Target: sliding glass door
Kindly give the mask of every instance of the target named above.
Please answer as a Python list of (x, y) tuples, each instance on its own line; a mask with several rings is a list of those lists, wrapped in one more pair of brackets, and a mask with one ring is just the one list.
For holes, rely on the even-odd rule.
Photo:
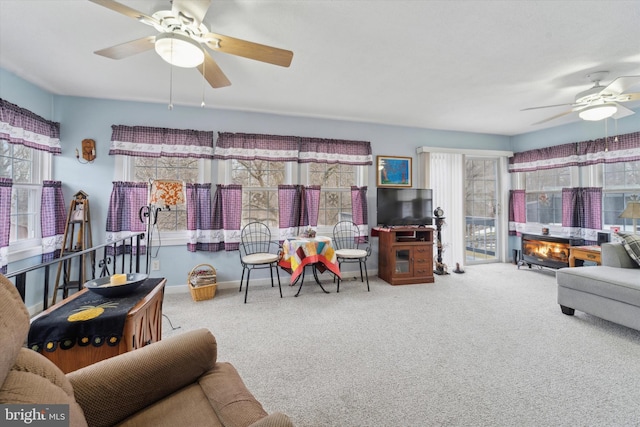
[(478, 158), (466, 157), (465, 162), (465, 250), (467, 264), (493, 262), (498, 261), (500, 250), (500, 239), (498, 235), (499, 227), (500, 206), (498, 202), (498, 158)]

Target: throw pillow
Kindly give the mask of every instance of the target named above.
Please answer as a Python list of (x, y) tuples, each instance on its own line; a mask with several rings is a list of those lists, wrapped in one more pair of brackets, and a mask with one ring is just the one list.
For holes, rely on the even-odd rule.
[(633, 234), (629, 233), (619, 232), (618, 235), (623, 239), (622, 243), (624, 247), (629, 255), (636, 263), (640, 265), (640, 235)]

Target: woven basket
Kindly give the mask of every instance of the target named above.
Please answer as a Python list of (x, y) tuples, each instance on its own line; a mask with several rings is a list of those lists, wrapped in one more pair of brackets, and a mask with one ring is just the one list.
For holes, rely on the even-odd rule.
[(198, 264), (190, 272), (188, 276), (188, 285), (193, 301), (199, 301), (208, 300), (214, 298), (217, 287), (216, 280), (217, 282), (216, 271), (213, 266), (206, 264)]

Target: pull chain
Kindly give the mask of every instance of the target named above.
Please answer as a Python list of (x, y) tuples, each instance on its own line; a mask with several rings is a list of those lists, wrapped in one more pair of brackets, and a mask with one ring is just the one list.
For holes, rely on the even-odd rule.
[(205, 60), (202, 64), (202, 74), (203, 78), (202, 83), (202, 97), (201, 108), (204, 108), (205, 106), (205, 91), (206, 85), (205, 87), (206, 77), (205, 79), (206, 73), (206, 58)]
[(169, 102), (168, 109), (171, 110), (173, 109), (172, 91), (173, 81), (173, 38), (171, 38), (171, 46), (170, 59), (171, 57), (170, 66), (170, 85)]

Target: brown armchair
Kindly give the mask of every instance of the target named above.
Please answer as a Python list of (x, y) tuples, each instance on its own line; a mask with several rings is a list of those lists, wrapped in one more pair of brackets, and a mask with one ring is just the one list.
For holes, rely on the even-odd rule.
[(24, 347), (29, 328), (29, 315), (13, 284), (0, 274), (0, 394), (0, 403), (21, 404), (69, 404), (70, 426), (174, 426), (179, 425), (218, 426), (288, 427), (293, 425), (286, 415), (279, 413), (268, 414), (245, 386), (232, 364), (217, 362), (217, 344), (212, 334), (206, 329), (194, 330), (91, 365), (66, 375), (51, 362), (40, 354)]

